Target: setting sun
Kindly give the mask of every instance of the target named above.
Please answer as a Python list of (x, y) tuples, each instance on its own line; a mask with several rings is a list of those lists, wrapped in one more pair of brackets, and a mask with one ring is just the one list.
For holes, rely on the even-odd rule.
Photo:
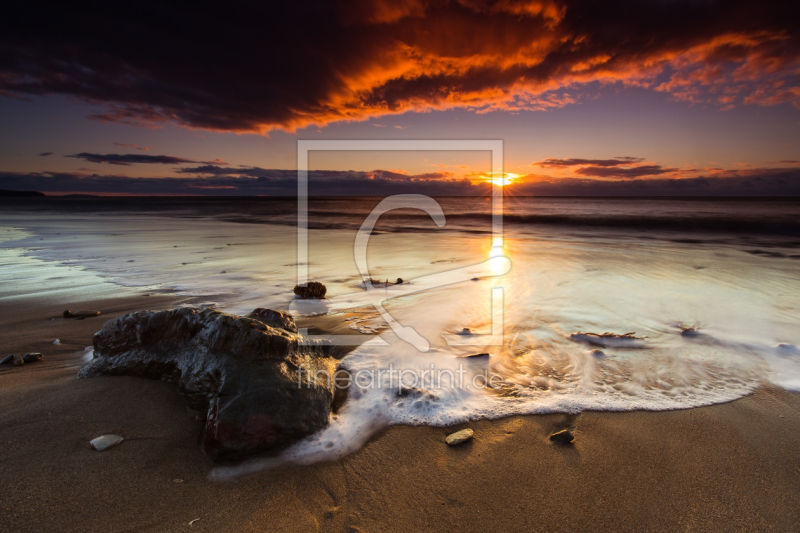
[(506, 186), (514, 182), (519, 176), (513, 173), (503, 173), (501, 177), (495, 177), (491, 174), (485, 178), (487, 182), (501, 186)]

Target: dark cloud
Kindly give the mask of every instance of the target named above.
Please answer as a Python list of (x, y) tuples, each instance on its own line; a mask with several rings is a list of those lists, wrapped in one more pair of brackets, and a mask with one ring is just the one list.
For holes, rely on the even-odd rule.
[(103, 106), (92, 119), (133, 124), (174, 123), (213, 130), (262, 131), (365, 118), (408, 111), (463, 107), (479, 111), (541, 109), (575, 103), (589, 82), (614, 83), (660, 90), (681, 101), (713, 104), (721, 108), (745, 104), (772, 105), (789, 102), (799, 107), (800, 4), (783, 0), (672, 0), (668, 1), (610, 0), (600, 2), (540, 0), (362, 0), (270, 2), (227, 2), (223, 8), (209, 4), (191, 5), (142, 0), (133, 7), (113, 2), (15, 2), (5, 6), (0, 23), (0, 94), (15, 96), (63, 94)]
[(575, 167), (581, 167), (574, 170), (574, 174), (590, 177), (631, 179), (646, 176), (660, 175), (677, 172), (678, 168), (667, 168), (657, 164), (636, 165), (645, 159), (634, 157), (616, 157), (611, 159), (585, 159), (575, 158), (563, 159), (549, 158), (531, 165), (547, 168), (565, 169)]
[[(88, 193), (144, 195), (152, 194), (179, 195), (294, 196), (297, 190), (297, 171), (281, 169), (255, 169), (247, 166), (240, 175), (198, 175), (176, 178), (142, 178), (108, 175), (54, 172), (30, 173), (0, 172), (0, 189), (41, 191), (48, 193)], [(520, 196), (778, 196), (786, 197), (800, 196), (800, 168), (777, 168), (730, 171), (691, 178), (668, 178), (601, 180), (585, 178), (551, 178), (530, 175), (509, 186), (509, 194)], [(425, 175), (409, 176), (395, 173), (322, 170), (309, 172), (309, 188), (312, 196), (385, 196), (393, 194), (410, 193), (445, 196), (489, 195), (490, 191), (488, 183), (472, 183), (467, 179), (455, 179), (445, 176), (429, 177)], [(403, 175), (410, 179), (397, 179)]]
[(622, 178), (627, 179), (671, 173), (678, 171), (678, 168), (666, 168), (656, 164), (650, 165), (643, 165), (627, 167), (611, 166), (613, 167), (597, 166), (589, 166), (580, 168), (575, 171), (576, 174), (584, 176), (604, 178)]
[(585, 159), (575, 158), (563, 159), (549, 158), (531, 165), (549, 168), (562, 168), (566, 167), (590, 165), (596, 167), (612, 167), (631, 164), (643, 161), (643, 158), (629, 157), (616, 157), (612, 159)]
[(223, 161), (218, 159), (210, 162), (201, 162), (189, 159), (163, 155), (125, 154), (104, 154), (81, 153), (65, 156), (85, 160), (94, 163), (106, 163), (127, 166), (134, 164), (175, 164), (200, 163), (223, 165), (228, 164)]
[(118, 143), (114, 142), (116, 143), (112, 143), (113, 145), (126, 148), (132, 148), (143, 151), (148, 151), (154, 147), (151, 146), (145, 146), (147, 147), (140, 146), (136, 144), (130, 144)]
[(53, 152), (44, 152), (37, 154), (40, 156), (45, 157), (49, 156), (53, 154)]
[[(294, 196), (297, 190), (297, 170), (260, 169), (252, 175), (173, 178), (139, 178), (122, 176), (57, 172), (29, 173), (0, 172), (0, 189), (20, 190), (24, 188), (52, 193), (83, 193), (148, 195), (152, 194), (171, 195), (259, 195)], [(394, 176), (384, 177), (381, 172), (333, 171), (309, 171), (309, 190), (313, 196), (379, 196), (408, 193), (420, 193), (434, 196), (457, 195), (479, 195), (488, 193), (488, 184), (473, 185), (468, 179), (423, 179), (413, 176), (406, 180), (399, 180)]]

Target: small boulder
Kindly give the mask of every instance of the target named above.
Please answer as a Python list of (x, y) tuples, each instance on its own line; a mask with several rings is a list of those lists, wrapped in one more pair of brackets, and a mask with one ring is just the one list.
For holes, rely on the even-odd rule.
[(41, 353), (35, 352), (33, 353), (28, 353), (23, 356), (23, 358), (24, 362), (29, 363), (34, 362), (41, 361), (43, 356)]
[(0, 365), (7, 364), (11, 364), (13, 361), (15, 356), (13, 354), (7, 356), (0, 361)]
[(123, 437), (116, 435), (104, 435), (94, 439), (89, 443), (95, 451), (103, 451), (120, 443), (124, 440)]
[(397, 278), (396, 283), (397, 284), (403, 284), (404, 282), (405, 281), (401, 278)]
[(462, 331), (458, 334), (463, 335), (470, 335), (472, 334), (470, 328), (466, 328), (466, 327), (462, 329)]
[(459, 445), (472, 439), (474, 434), (474, 430), (468, 428), (449, 435), (446, 438), (446, 443), (451, 446)]
[(551, 441), (560, 443), (565, 444), (571, 444), (575, 439), (574, 435), (570, 431), (565, 429), (560, 431), (553, 434), (549, 437)]
[(19, 355), (13, 355), (12, 358), (11, 364), (14, 366), (19, 366), (23, 365), (25, 361), (24, 360), (23, 356)]
[(306, 286), (296, 285), (292, 291), (302, 299), (324, 299), (327, 291), (326, 286), (319, 282), (314, 281), (306, 283)]

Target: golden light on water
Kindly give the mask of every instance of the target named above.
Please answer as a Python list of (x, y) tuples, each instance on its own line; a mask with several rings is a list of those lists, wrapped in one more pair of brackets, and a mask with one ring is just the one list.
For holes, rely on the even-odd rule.
[(497, 275), (505, 272), (507, 268), (506, 267), (507, 259), (505, 257), (501, 238), (494, 238), (492, 247), (489, 254), (490, 263), (490, 267), (493, 274)]

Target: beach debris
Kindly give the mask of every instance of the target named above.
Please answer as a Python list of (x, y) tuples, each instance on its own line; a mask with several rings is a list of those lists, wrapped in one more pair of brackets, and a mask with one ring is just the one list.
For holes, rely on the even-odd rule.
[(122, 442), (124, 438), (118, 435), (104, 435), (94, 439), (89, 443), (95, 451), (103, 451), (109, 448), (117, 445)]
[(271, 327), (276, 327), (296, 334), (298, 331), (294, 320), (290, 314), (279, 311), (263, 308), (258, 308), (247, 315), (247, 318), (251, 318), (263, 323)]
[(200, 520), (200, 518), (198, 518), (191, 520), (188, 524), (188, 525), (193, 526), (194, 523)]
[(324, 299), (327, 291), (326, 286), (319, 282), (313, 281), (307, 283), (306, 286), (296, 285), (293, 290), (294, 294), (298, 295), (301, 299)]
[(567, 429), (556, 432), (549, 437), (550, 441), (556, 442), (564, 444), (571, 444), (575, 439), (574, 435), (568, 430)]
[(466, 355), (462, 355), (456, 357), (458, 358), (477, 358), (490, 357), (490, 353), (482, 353), (472, 354)]
[(462, 329), (462, 331), (458, 334), (463, 335), (470, 335), (472, 334), (470, 328), (466, 328), (466, 327)]
[(605, 353), (601, 350), (599, 349), (594, 349), (589, 352), (589, 356), (590, 355), (597, 358), (605, 357)]
[(570, 335), (570, 339), (576, 342), (584, 342), (589, 344), (607, 347), (636, 347), (647, 337), (637, 337), (634, 332), (622, 334), (618, 334), (607, 332), (600, 334), (579, 332)]
[(446, 438), (446, 443), (451, 446), (461, 444), (470, 440), (473, 439), (474, 431), (468, 428), (449, 435)]
[(59, 345), (61, 344), (59, 339), (55, 339), (53, 343), (55, 345)]
[[(277, 451), (324, 428), (329, 422), (335, 391), (333, 380), (323, 377), (335, 373), (337, 361), (331, 354), (331, 348), (287, 329), (268, 326), (259, 318), (235, 316), (217, 310), (185, 307), (166, 311), (140, 311), (108, 320), (94, 337), (94, 357), (78, 374), (79, 378), (125, 375), (167, 381), (178, 387), (189, 408), (206, 413), (202, 441), (202, 449), (214, 461), (241, 460), (253, 455)], [(290, 316), (264, 310), (257, 313), (288, 320), (287, 328), (297, 330)]]
[(26, 353), (23, 357), (24, 362), (30, 363), (33, 362), (41, 361), (43, 356), (41, 353), (35, 352), (31, 352), (33, 353)]
[(183, 483), (184, 480), (182, 479), (177, 478), (172, 480), (174, 481), (172, 482), (177, 483)]
[(12, 357), (11, 364), (14, 366), (20, 366), (24, 364), (24, 357), (20, 355), (16, 354), (11, 356)]
[(64, 318), (82, 318), (100, 316), (102, 312), (98, 311), (81, 311), (71, 312), (70, 310), (66, 310), (62, 313)]

